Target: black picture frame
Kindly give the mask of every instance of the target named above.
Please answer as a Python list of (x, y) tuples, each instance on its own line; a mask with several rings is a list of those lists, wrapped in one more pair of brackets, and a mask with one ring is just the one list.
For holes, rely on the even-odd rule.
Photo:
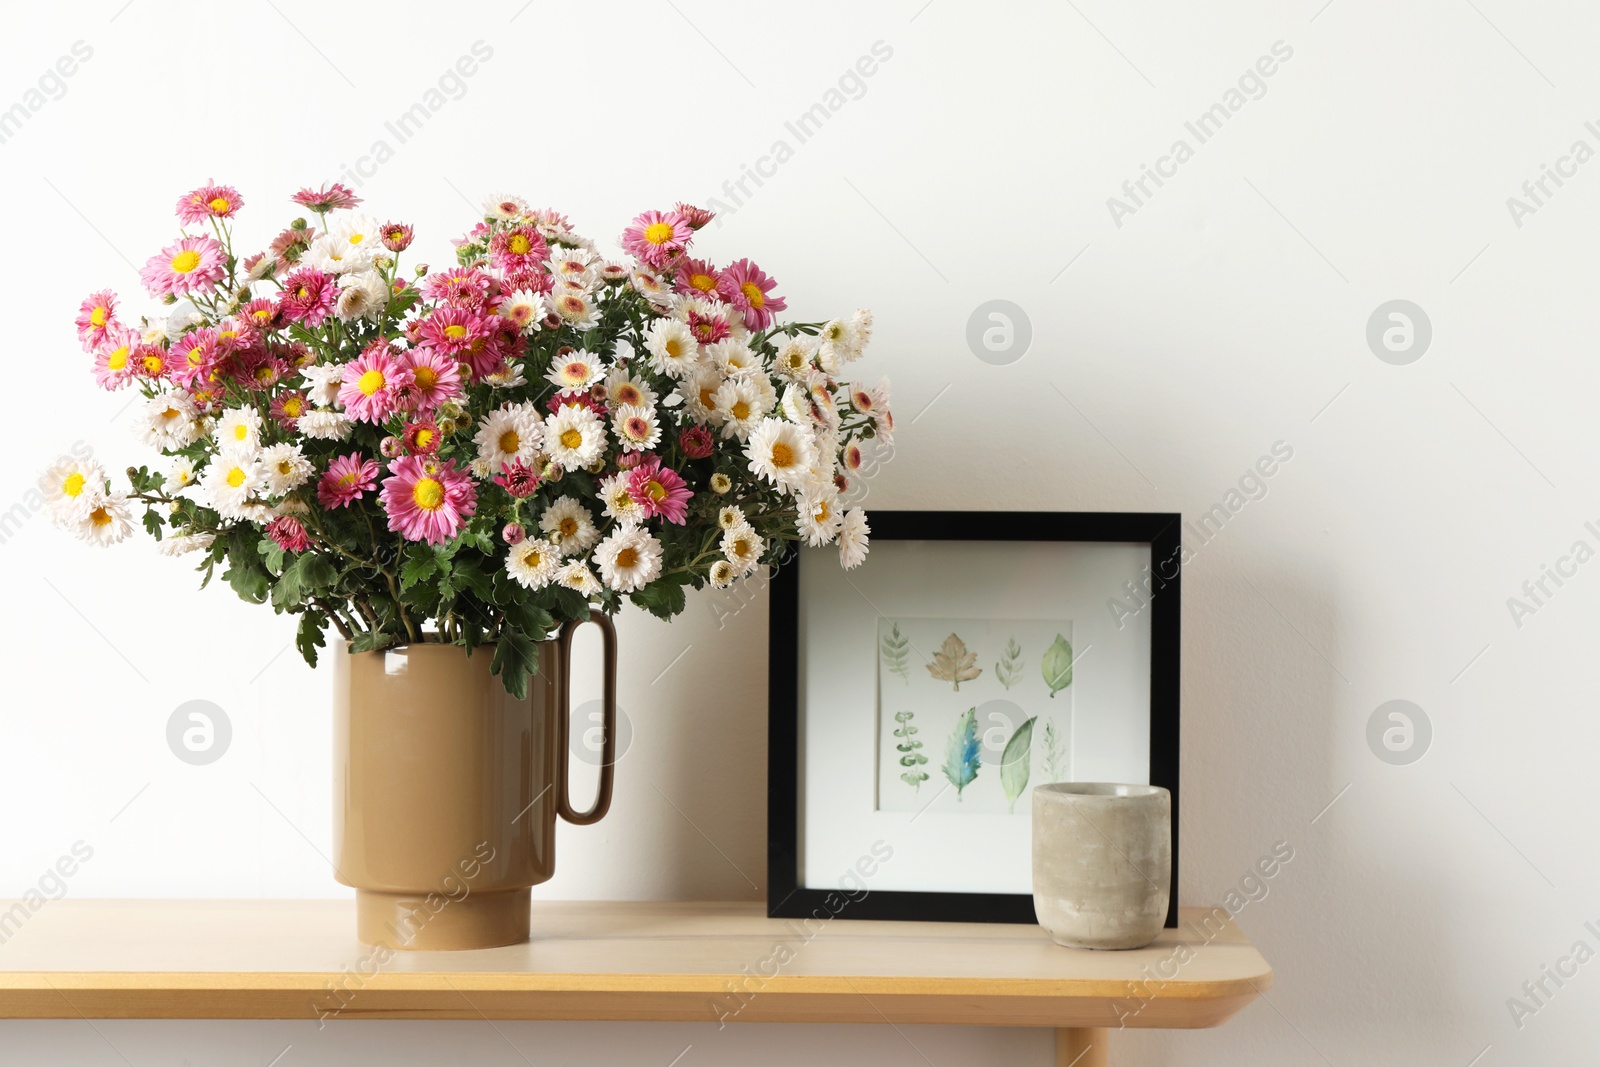
[[(1172, 882), (1166, 927), (1177, 926), (1178, 897), (1182, 515), (1175, 513), (1058, 512), (971, 513), (873, 510), (868, 516), (873, 543), (894, 540), (976, 540), (1020, 542), (1108, 542), (1149, 544), (1151, 630), (1149, 783), (1170, 790), (1172, 809)], [(776, 918), (806, 918), (818, 915), (865, 920), (1032, 923), (1036, 921), (1031, 894), (874, 890), (840, 908), (838, 890), (802, 886), (799, 859), (800, 820), (799, 677), (800, 558), (798, 553), (774, 573), (770, 589), (769, 676), (768, 916)], [(974, 528), (1001, 533), (974, 539)]]

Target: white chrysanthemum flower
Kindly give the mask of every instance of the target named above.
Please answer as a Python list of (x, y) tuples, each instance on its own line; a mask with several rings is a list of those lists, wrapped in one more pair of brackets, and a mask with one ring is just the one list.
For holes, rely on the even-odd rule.
[(860, 565), (865, 559), (869, 548), (870, 530), (864, 510), (855, 507), (846, 513), (837, 536), (841, 565), (846, 569), (852, 569)]
[(515, 581), (529, 589), (539, 589), (549, 584), (555, 577), (559, 565), (560, 555), (556, 546), (543, 539), (529, 539), (512, 546), (507, 557), (506, 570)]
[(722, 342), (706, 346), (704, 350), (704, 356), (712, 361), (724, 375), (731, 377), (753, 374), (763, 369), (760, 358), (745, 341), (730, 339)]
[(643, 508), (632, 496), (629, 490), (629, 477), (627, 472), (619, 472), (601, 480), (598, 488), (600, 498), (603, 504), (603, 514), (607, 517), (622, 523), (642, 521), (646, 517)]
[(509, 194), (495, 194), (484, 201), (484, 214), (488, 217), (506, 221), (511, 221), (528, 215), (530, 211), (529, 204), (521, 197)]
[(668, 375), (677, 379), (683, 379), (693, 371), (699, 359), (699, 347), (693, 333), (686, 324), (675, 319), (658, 319), (651, 324), (645, 335), (645, 347), (650, 359), (651, 368), (658, 373)]
[(654, 408), (641, 405), (626, 404), (617, 408), (613, 415), (613, 430), (625, 451), (647, 451), (655, 447), (661, 440), (661, 427)]
[(186, 457), (180, 456), (174, 459), (163, 481), (163, 490), (169, 495), (177, 495), (192, 486), (196, 480), (194, 461)]
[(571, 559), (558, 570), (556, 577), (557, 584), (587, 596), (593, 596), (601, 591), (602, 586), (585, 560), (581, 559)]
[(633, 405), (652, 407), (658, 402), (658, 395), (643, 379), (631, 376), (626, 367), (616, 367), (608, 375), (605, 382), (607, 393), (607, 400), (612, 406)]
[(738, 577), (738, 573), (731, 563), (725, 559), (714, 561), (710, 569), (709, 574), (710, 585), (715, 588), (726, 588)]
[(528, 380), (522, 372), (522, 365), (516, 361), (507, 361), (501, 368), (482, 376), (481, 381), (496, 389), (513, 389), (526, 385)]
[(798, 500), (796, 524), (797, 529), (807, 544), (814, 547), (832, 543), (839, 531), (843, 518), (838, 507), (838, 492), (831, 483), (821, 483), (805, 491)]
[(571, 496), (562, 496), (548, 506), (539, 518), (539, 528), (564, 556), (585, 552), (597, 542), (599, 534), (589, 510), (578, 500)]
[(369, 269), (372, 265), (370, 252), (350, 245), (333, 233), (324, 233), (313, 239), (299, 260), (300, 265), (313, 267), (326, 273), (336, 275)]
[(337, 403), (342, 381), (343, 366), (335, 363), (311, 365), (304, 368), (300, 372), (305, 381), (308, 397), (314, 406), (324, 408), (333, 408)]
[(575, 351), (554, 357), (546, 377), (562, 394), (574, 394), (585, 391), (604, 376), (604, 368), (596, 359), (580, 351)]
[(599, 568), (601, 579), (611, 588), (619, 592), (634, 592), (660, 576), (662, 560), (662, 547), (656, 538), (637, 526), (625, 525), (616, 529), (599, 544), (594, 553), (594, 559)]
[(261, 464), (268, 493), (274, 496), (282, 496), (300, 487), (310, 480), (315, 473), (315, 466), (304, 455), (300, 444), (280, 443), (268, 447), (261, 452)]
[(821, 368), (829, 374), (836, 373), (840, 367), (861, 355), (860, 340), (852, 323), (848, 320), (835, 319), (826, 323), (818, 335), (816, 355)]
[(330, 230), (332, 236), (355, 252), (363, 252), (372, 257), (383, 251), (381, 223), (369, 215), (347, 212), (339, 215)]
[(873, 328), (873, 313), (868, 309), (857, 308), (853, 313), (849, 321), (855, 336), (855, 358), (861, 355), (871, 340)]
[(522, 333), (536, 332), (541, 328), (544, 319), (550, 312), (550, 308), (543, 295), (523, 288), (512, 292), (498, 307), (497, 312), (517, 326)]
[(208, 532), (188, 533), (169, 534), (158, 543), (158, 551), (165, 556), (175, 557), (210, 548), (214, 540), (214, 534)]
[(715, 367), (703, 366), (696, 369), (678, 388), (677, 393), (684, 400), (686, 412), (693, 421), (703, 424), (717, 420), (715, 395), (725, 380)]
[(747, 522), (743, 522), (726, 531), (720, 542), (720, 550), (741, 577), (752, 572), (760, 562), (760, 557), (765, 548), (765, 542)]
[(120, 491), (89, 494), (74, 522), (75, 531), (79, 537), (88, 543), (100, 546), (108, 546), (120, 542), (132, 532), (131, 514), (126, 494)]
[(166, 317), (161, 321), (166, 341), (176, 343), (186, 331), (205, 322), (205, 315), (189, 298), (182, 298), (173, 304)]
[(504, 465), (519, 463), (530, 465), (538, 451), (543, 431), (543, 420), (533, 403), (510, 403), (492, 411), (482, 419), (474, 439), (478, 452), (478, 458), (484, 462), (491, 473), (498, 473)]
[(296, 427), (307, 437), (322, 440), (342, 440), (351, 434), (353, 427), (351, 420), (342, 412), (327, 410), (313, 410), (301, 415), (296, 421)]
[(812, 421), (812, 417), (808, 391), (804, 385), (791, 383), (784, 388), (780, 408), (784, 418), (801, 425), (809, 425)]
[(225, 408), (216, 425), (215, 433), (219, 448), (259, 449), (263, 419), (255, 408)]
[(745, 441), (768, 412), (767, 401), (757, 381), (751, 378), (739, 377), (725, 380), (713, 395), (714, 420), (722, 423), (721, 434), (724, 439), (735, 438)]
[(551, 460), (567, 470), (585, 469), (602, 455), (607, 441), (605, 426), (592, 410), (582, 404), (568, 404), (548, 416), (544, 424), (544, 440), (546, 452)]
[(666, 303), (670, 298), (670, 291), (660, 276), (651, 271), (640, 268), (634, 271), (630, 280), (633, 287), (653, 304), (660, 306)]
[(565, 325), (580, 331), (591, 330), (597, 323), (594, 299), (581, 287), (558, 285), (549, 296), (552, 309)]
[(377, 320), (387, 306), (390, 295), (389, 285), (379, 273), (370, 269), (347, 274), (339, 280), (340, 291), (335, 308), (336, 316), (345, 322), (363, 318)]
[(815, 450), (812, 437), (806, 430), (794, 423), (774, 418), (766, 418), (756, 428), (747, 442), (745, 452), (752, 473), (782, 487), (795, 488), (804, 485), (808, 479), (808, 472), (815, 460)]
[(204, 426), (194, 402), (184, 393), (173, 392), (160, 394), (148, 399), (141, 410), (139, 428), (141, 439), (145, 444), (164, 450), (177, 450), (195, 442), (204, 433)]
[(552, 251), (546, 262), (546, 270), (555, 280), (587, 291), (592, 289), (597, 279), (596, 264), (597, 257), (587, 249), (575, 248), (560, 248)]
[(811, 410), (813, 419), (818, 425), (830, 428), (837, 428), (840, 419), (837, 402), (826, 380), (814, 380), (809, 388)]
[(802, 335), (789, 338), (778, 348), (773, 360), (773, 372), (785, 379), (796, 382), (804, 381), (808, 373), (812, 368), (812, 360), (816, 342), (811, 338)]
[(259, 455), (255, 452), (235, 449), (225, 449), (210, 461), (202, 475), (200, 486), (206, 504), (227, 519), (234, 520), (249, 518), (251, 495), (265, 486), (265, 477)]
[(725, 531), (730, 530), (746, 522), (745, 512), (737, 505), (727, 505), (720, 509), (718, 515), (718, 527)]
[(106, 492), (107, 476), (100, 464), (91, 459), (64, 458), (64, 461), (50, 467), (38, 481), (57, 523), (70, 523), (81, 516), (90, 502), (97, 499)]

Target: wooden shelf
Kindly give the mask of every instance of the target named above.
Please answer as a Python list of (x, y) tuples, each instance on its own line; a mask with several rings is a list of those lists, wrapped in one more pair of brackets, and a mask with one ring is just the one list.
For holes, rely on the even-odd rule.
[(540, 902), (533, 905), (534, 940), (521, 946), (462, 953), (384, 953), (355, 941), (353, 903), (342, 901), (63, 901), (50, 903), (20, 923), (0, 919), (0, 1018), (296, 1018), (487, 1019), (927, 1023), (1088, 1028), (1127, 1026), (1206, 1027), (1221, 1024), (1271, 985), (1271, 968), (1222, 911), (1184, 910), (1184, 924), (1141, 951), (1101, 953), (1061, 949), (1035, 926), (872, 922), (771, 920), (757, 903)]

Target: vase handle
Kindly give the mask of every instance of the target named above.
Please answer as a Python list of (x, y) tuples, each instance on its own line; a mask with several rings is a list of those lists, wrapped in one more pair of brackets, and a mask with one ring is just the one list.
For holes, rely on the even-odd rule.
[(570, 697), (572, 635), (585, 620), (570, 620), (562, 625), (557, 641), (560, 669), (558, 711), (560, 744), (557, 755), (559, 761), (557, 811), (562, 818), (575, 825), (588, 825), (599, 821), (608, 811), (612, 796), (616, 747), (616, 727), (617, 643), (615, 631), (609, 616), (599, 610), (591, 609), (588, 621), (599, 626), (603, 641), (603, 727), (604, 735), (599, 785), (594, 803), (587, 811), (574, 811), (570, 800), (569, 769)]

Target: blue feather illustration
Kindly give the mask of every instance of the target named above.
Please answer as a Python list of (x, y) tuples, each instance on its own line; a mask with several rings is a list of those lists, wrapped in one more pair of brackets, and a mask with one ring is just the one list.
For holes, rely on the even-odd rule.
[(975, 708), (971, 708), (958, 722), (948, 742), (947, 755), (942, 770), (949, 782), (957, 788), (959, 802), (963, 788), (976, 778), (980, 767), (980, 746), (976, 727)]

